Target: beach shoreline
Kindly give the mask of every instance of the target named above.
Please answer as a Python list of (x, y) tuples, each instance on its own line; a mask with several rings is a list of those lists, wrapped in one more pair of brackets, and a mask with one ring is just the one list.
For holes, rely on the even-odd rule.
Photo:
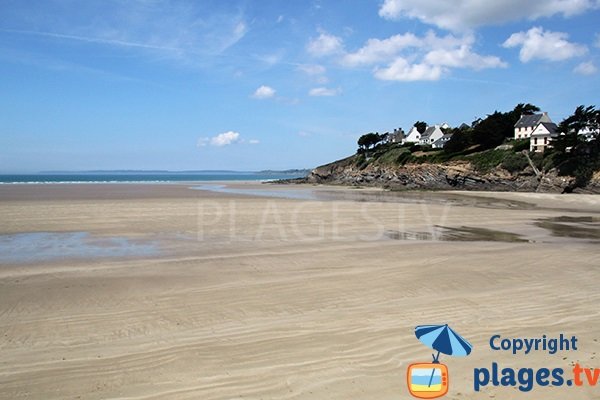
[[(220, 183), (236, 190), (252, 190), (250, 195), (190, 189), (188, 184), (160, 185), (36, 185), (0, 186), (0, 238), (17, 253), (63, 252), (60, 258), (3, 262), (0, 274), (0, 398), (56, 399), (157, 398), (179, 399), (280, 398), (315, 399), (348, 398), (398, 399), (408, 397), (404, 374), (409, 363), (430, 361), (430, 354), (413, 335), (415, 325), (447, 322), (474, 344), (474, 353), (466, 359), (444, 358), (452, 374), (452, 398), (519, 398), (519, 390), (488, 386), (484, 392), (473, 392), (472, 370), (495, 361), (506, 365), (567, 367), (575, 360), (593, 368), (598, 347), (597, 281), (599, 196), (492, 193), (415, 193), (400, 201), (388, 201), (398, 194), (375, 190), (312, 186), (291, 188), (259, 183)], [(487, 344), (492, 333), (506, 336), (577, 335), (582, 346), (578, 354), (533, 354), (523, 358), (492, 352)], [(306, 190), (339, 195), (317, 200), (257, 196), (255, 191)], [(561, 399), (573, 392), (565, 388), (537, 389), (546, 399)], [(593, 387), (577, 391), (577, 398), (595, 399)], [(43, 232), (58, 236), (35, 236), (33, 241), (18, 235)], [(366, 193), (367, 199), (356, 197), (356, 193)]]

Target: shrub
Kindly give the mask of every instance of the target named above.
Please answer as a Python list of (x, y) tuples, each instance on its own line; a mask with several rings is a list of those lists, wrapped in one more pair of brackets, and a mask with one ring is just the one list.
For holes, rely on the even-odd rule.
[(416, 158), (417, 157), (414, 157), (410, 151), (406, 151), (399, 154), (396, 160), (396, 161), (399, 165), (403, 165), (410, 162), (414, 162)]
[(538, 170), (543, 170), (544, 168), (544, 159), (545, 155), (546, 154), (537, 152), (529, 155), (531, 160)]
[(437, 152), (441, 150), (439, 149), (434, 148), (430, 145), (422, 145), (420, 151), (425, 152)]
[(520, 152), (524, 150), (529, 150), (530, 148), (530, 139), (518, 139), (513, 141), (513, 150), (516, 152)]
[(502, 163), (508, 154), (512, 154), (512, 151), (498, 150), (488, 150), (483, 152), (478, 153), (468, 156), (466, 159), (470, 161), (474, 167), (478, 172), (485, 173), (489, 172), (495, 167)]
[(356, 167), (360, 170), (361, 170), (367, 167), (369, 163), (368, 163), (366, 155), (361, 153), (357, 158), (355, 162)]
[(556, 153), (552, 151), (546, 151), (543, 155), (543, 160), (542, 158), (541, 166), (544, 171), (548, 171), (556, 167), (558, 163), (557, 158), (558, 158)]
[(388, 149), (388, 150), (377, 156), (377, 163), (382, 164), (393, 164), (397, 163), (398, 157), (405, 153), (411, 154), (407, 148), (397, 147), (393, 147)]
[(512, 173), (524, 170), (529, 164), (528, 160), (527, 160), (526, 156), (520, 153), (507, 154), (501, 164), (502, 168), (503, 168)]

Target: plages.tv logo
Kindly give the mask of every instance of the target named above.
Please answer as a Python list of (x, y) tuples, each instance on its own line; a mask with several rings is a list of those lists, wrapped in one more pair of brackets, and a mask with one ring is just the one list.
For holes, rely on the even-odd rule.
[(432, 354), (433, 361), (429, 363), (414, 363), (410, 365), (407, 370), (407, 383), (410, 394), (415, 397), (425, 399), (430, 399), (444, 396), (449, 391), (449, 375), (447, 366), (439, 362), (440, 353), (458, 357), (467, 356), (471, 353), (472, 345), (446, 325), (420, 325), (415, 328), (415, 336), (424, 344), (437, 352), (437, 355)]

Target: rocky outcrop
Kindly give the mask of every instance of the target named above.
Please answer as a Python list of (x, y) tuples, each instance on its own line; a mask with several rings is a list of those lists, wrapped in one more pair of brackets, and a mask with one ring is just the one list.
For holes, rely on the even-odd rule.
[(600, 193), (600, 171), (596, 171), (598, 172), (595, 172), (590, 181), (586, 186), (585, 188), (577, 189), (574, 190), (574, 192), (583, 193)]
[[(362, 168), (356, 164), (356, 155), (342, 160), (315, 168), (303, 181), (308, 183), (374, 186), (396, 189), (451, 190), (513, 191), (526, 192), (564, 193), (573, 191), (575, 186), (575, 179), (571, 177), (559, 176), (556, 170), (535, 173), (530, 166), (518, 173), (510, 173), (499, 166), (486, 173), (477, 172), (470, 163), (465, 161), (458, 161), (441, 164), (408, 164), (401, 166), (378, 165), (374, 163)], [(596, 193), (600, 193), (600, 174), (597, 174), (586, 188), (574, 190)]]

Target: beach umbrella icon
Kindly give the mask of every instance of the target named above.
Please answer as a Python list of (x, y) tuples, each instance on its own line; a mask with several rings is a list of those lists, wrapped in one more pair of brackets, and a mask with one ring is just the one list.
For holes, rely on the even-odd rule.
[[(472, 350), (472, 345), (453, 330), (446, 324), (444, 325), (420, 325), (415, 328), (415, 335), (421, 342), (436, 351), (437, 351), (437, 355), (432, 354), (433, 358), (433, 363), (438, 364), (440, 353), (452, 356), (460, 357), (469, 355)], [(433, 378), (433, 371), (429, 383), (430, 387)]]
[(444, 325), (420, 325), (415, 328), (415, 335), (421, 342), (439, 353), (433, 356), (435, 363), (439, 362), (438, 360), (440, 353), (448, 355), (460, 357), (469, 355), (472, 349), (472, 345), (459, 335), (446, 324)]

